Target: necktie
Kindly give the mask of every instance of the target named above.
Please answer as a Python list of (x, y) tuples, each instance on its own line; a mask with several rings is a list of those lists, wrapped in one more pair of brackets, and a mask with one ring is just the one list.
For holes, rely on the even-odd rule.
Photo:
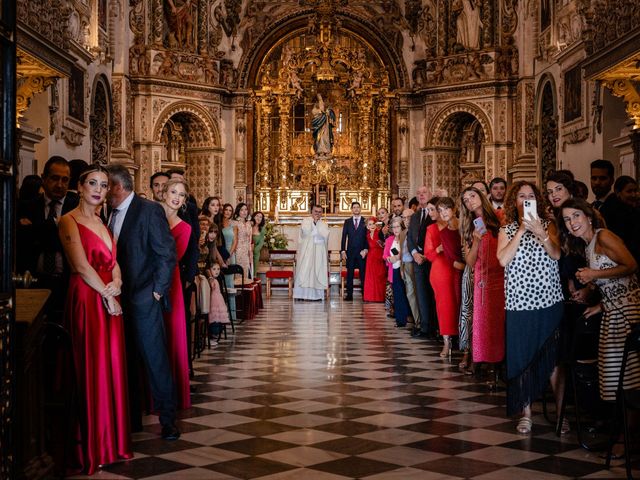
[[(55, 250), (49, 249), (43, 252), (43, 264), (42, 268), (45, 273), (51, 274), (55, 273), (56, 269), (56, 254)], [(49, 209), (46, 220), (48, 224), (53, 224), (55, 227), (55, 220), (57, 217), (57, 210), (56, 208), (59, 202), (58, 200), (51, 200), (48, 205)]]
[(115, 226), (115, 221), (119, 211), (118, 209), (113, 209), (111, 213), (111, 217), (109, 221), (108, 228), (115, 236), (114, 228)]
[(355, 216), (354, 219), (354, 226), (357, 231), (358, 225), (358, 220)]
[(501, 210), (502, 208), (502, 206), (501, 205), (497, 207), (497, 210)]

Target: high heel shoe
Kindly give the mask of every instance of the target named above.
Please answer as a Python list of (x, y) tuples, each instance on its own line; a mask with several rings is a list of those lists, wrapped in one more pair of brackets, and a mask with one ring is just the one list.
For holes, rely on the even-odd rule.
[(467, 350), (468, 351), (464, 351), (462, 358), (458, 365), (458, 366), (460, 370), (465, 370), (469, 365), (469, 351)]
[(444, 337), (444, 343), (443, 348), (439, 355), (439, 356), (443, 358), (447, 357), (451, 358), (451, 346), (452, 342), (450, 337)]

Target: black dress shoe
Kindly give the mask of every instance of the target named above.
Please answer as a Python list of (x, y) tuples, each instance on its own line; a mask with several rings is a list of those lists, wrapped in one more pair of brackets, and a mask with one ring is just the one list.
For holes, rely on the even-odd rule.
[(428, 338), (428, 334), (419, 330), (412, 332), (411, 337), (416, 338)]
[(347, 301), (351, 301), (353, 300), (353, 296), (351, 295), (345, 295), (344, 300)]
[(180, 432), (175, 424), (167, 424), (162, 427), (161, 437), (165, 440), (172, 441), (178, 440), (180, 436)]

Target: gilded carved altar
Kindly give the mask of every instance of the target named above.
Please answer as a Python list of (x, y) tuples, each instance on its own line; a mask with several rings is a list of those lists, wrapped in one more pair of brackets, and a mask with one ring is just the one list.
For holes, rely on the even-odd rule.
[[(366, 213), (389, 201), (391, 156), (390, 137), (391, 108), (395, 97), (390, 91), (388, 74), (380, 57), (366, 41), (355, 33), (342, 29), (333, 16), (319, 10), (306, 28), (292, 33), (271, 48), (260, 67), (254, 93), (257, 146), (256, 150), (255, 199), (256, 209), (284, 214), (303, 214), (309, 211), (311, 203), (319, 203), (330, 214), (349, 213), (352, 201), (358, 200)], [(328, 123), (320, 134), (318, 124), (324, 124), (325, 118)], [(321, 139), (321, 135), (331, 135), (330, 139)]]

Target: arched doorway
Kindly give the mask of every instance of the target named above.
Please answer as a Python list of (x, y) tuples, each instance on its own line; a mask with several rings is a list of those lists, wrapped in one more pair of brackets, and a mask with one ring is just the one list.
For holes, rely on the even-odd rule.
[(557, 168), (557, 150), (558, 128), (556, 106), (555, 96), (553, 86), (551, 81), (547, 81), (543, 86), (541, 95), (539, 113), (539, 144), (540, 160), (538, 163), (540, 166), (540, 177), (543, 182), (549, 173)]
[(487, 159), (487, 144), (491, 143), (491, 136), (488, 124), (482, 114), (467, 106), (451, 106), (441, 113), (436, 121), (430, 138), (430, 143), (423, 158), (423, 183), (433, 191), (444, 188), (449, 196), (456, 196), (460, 191), (462, 187), (476, 180), (486, 180), (486, 162), (492, 159)]
[(209, 118), (204, 119), (193, 111), (182, 110), (178, 107), (174, 107), (167, 114), (159, 129), (160, 158), (161, 168), (165, 170), (171, 168), (181, 168), (185, 169), (191, 192), (197, 198), (205, 198), (212, 195), (222, 196), (223, 190), (223, 184), (222, 151), (219, 146), (220, 140), (217, 129)]

